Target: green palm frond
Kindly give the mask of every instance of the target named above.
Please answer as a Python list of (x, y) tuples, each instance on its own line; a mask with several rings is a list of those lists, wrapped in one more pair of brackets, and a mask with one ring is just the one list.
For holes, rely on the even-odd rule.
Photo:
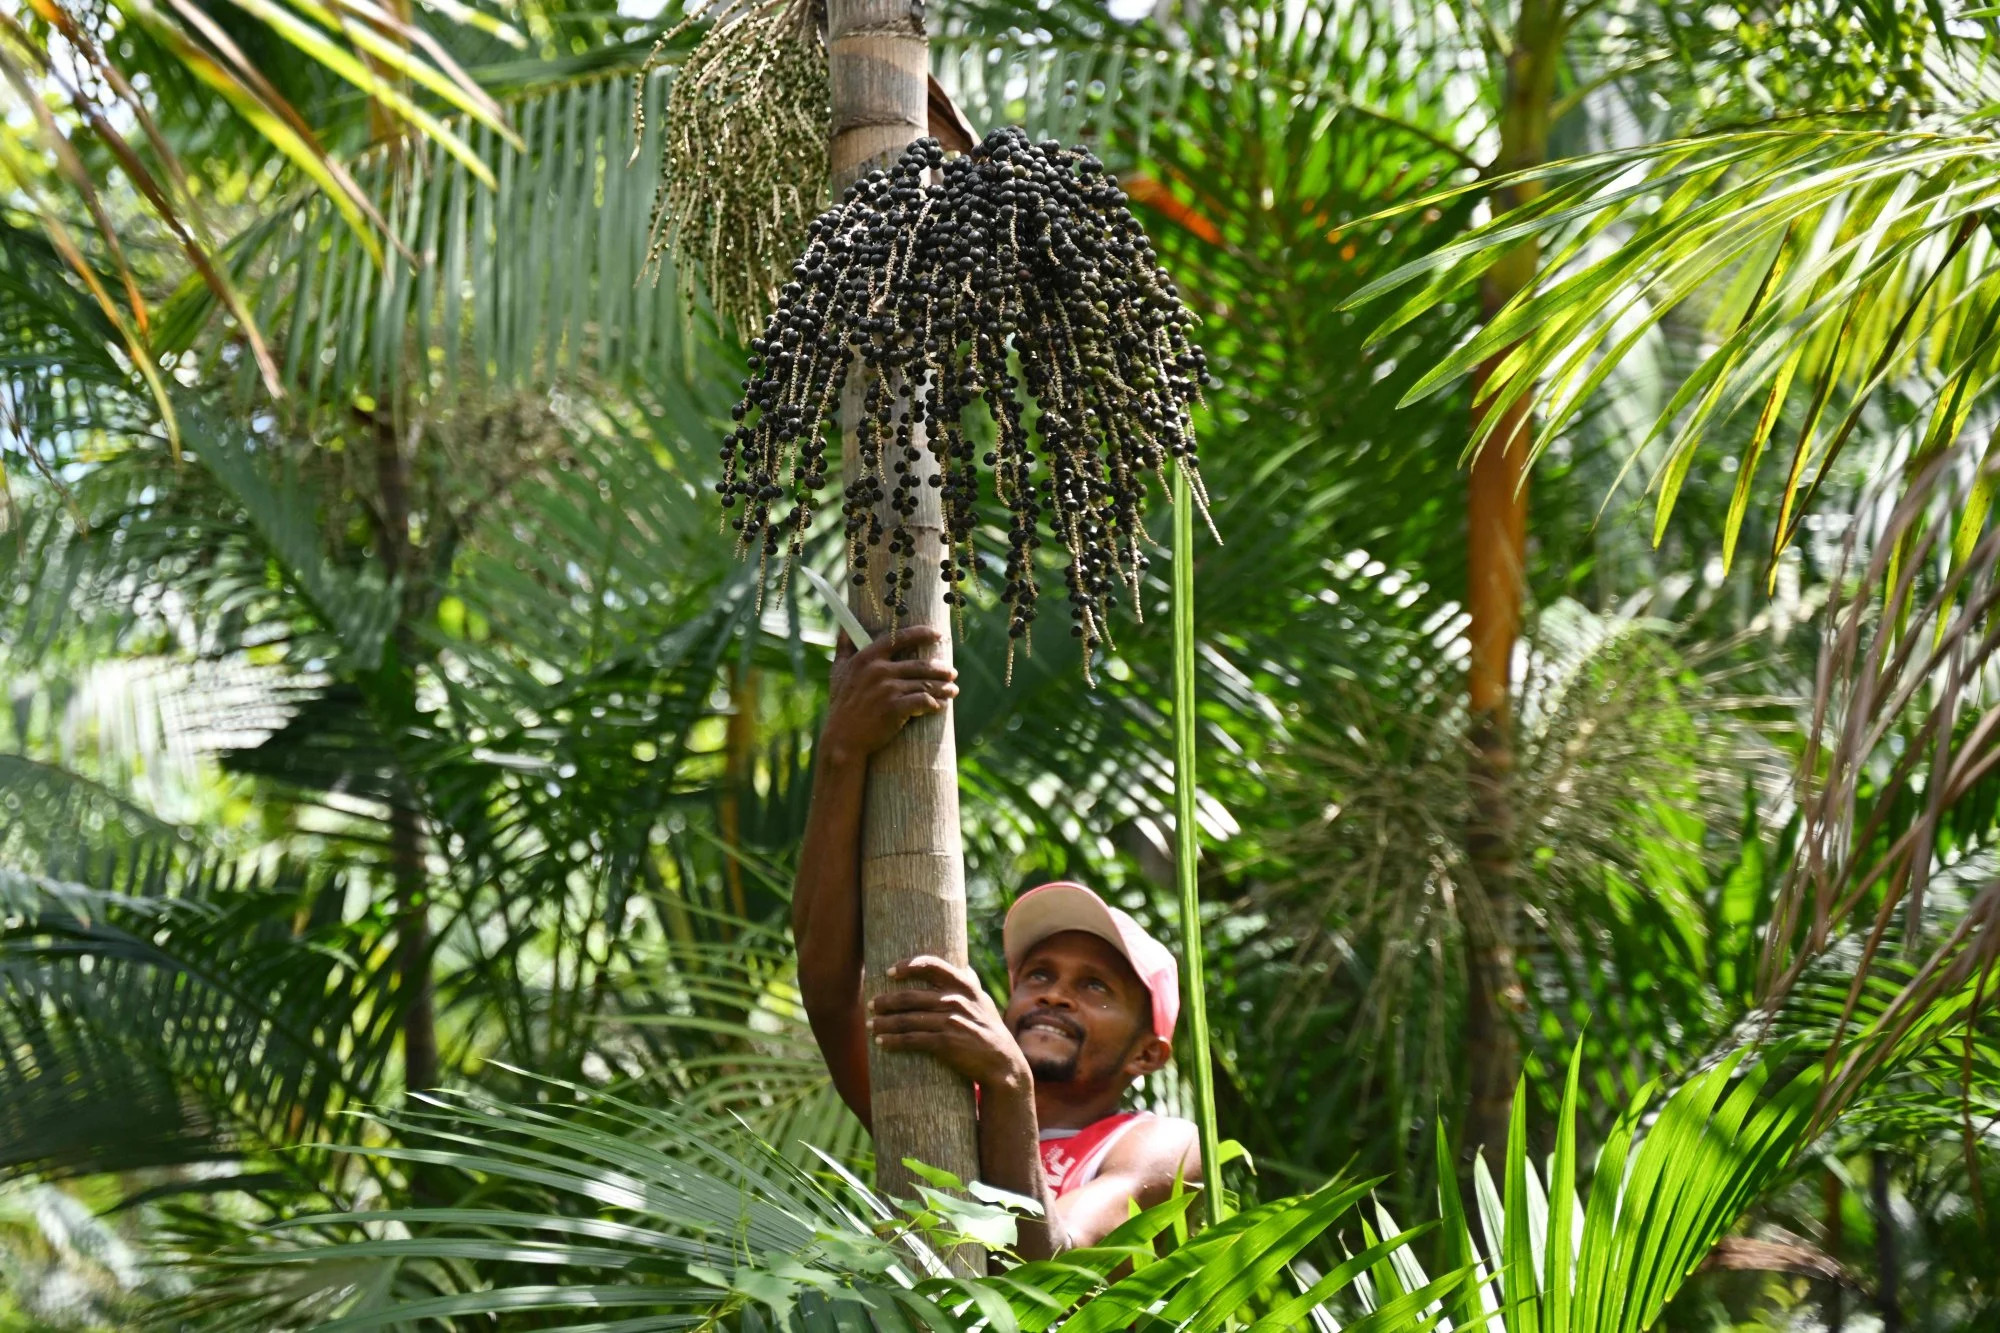
[[(277, 368), (238, 283), (226, 269), (204, 206), (147, 90), (161, 81), (155, 58), (202, 90), (203, 111), (227, 109), (296, 170), (342, 219), (359, 250), (380, 265), (384, 219), (339, 159), (242, 45), (242, 37), (199, 8), (138, 3), (82, 8), (51, 1), (0, 19), (0, 74), (34, 115), (34, 134), (0, 139), (9, 177), (150, 388), (170, 439), (178, 439), (173, 407), (159, 369), (155, 315), (144, 292), (157, 276), (137, 265), (107, 202), (108, 182), (93, 174), (106, 155), (197, 281), (228, 311), (244, 338), (249, 362), (271, 393), (283, 391)], [(422, 23), (389, 8), (346, 0), (237, 0), (234, 16), (311, 69), (328, 72), (361, 93), (374, 114), (411, 129), (491, 182), (467, 140), (428, 108), (442, 103), (503, 138), (514, 138), (500, 109)], [(523, 40), (509, 26), (453, 1), (438, 12), (516, 42)], [(79, 239), (63, 219), (81, 211), (93, 235)], [(68, 54), (60, 64), (50, 53), (59, 47)]]
[[(1829, 1132), (1834, 1136), (1858, 1142), (1973, 1145), (2000, 1114), (2000, 1019), (1976, 982), (1942, 998), (1934, 1010), (1940, 1026), (1934, 1035), (1915, 1034), (1882, 1075), (1861, 1085)], [(1837, 1048), (1852, 1041), (1866, 1044), (1912, 983), (1921, 982), (1920, 963), (1881, 956), (1863, 965), (1863, 941), (1848, 937), (1822, 954), (1771, 1012), (1753, 1015), (1749, 1021), (1781, 1039), (1799, 1040), (1817, 1048)], [(1937, 909), (1948, 920), (1964, 909), (1961, 902)], [(1852, 997), (1856, 973), (1865, 975), (1860, 997)]]
[[(1979, 1049), (1990, 1062), (1990, 1033), (1962, 1049), (1960, 1041), (1981, 1000), (1971, 984), (1942, 998), (1915, 1028), (1896, 1023), (1901, 968), (1889, 964), (1878, 976), (1861, 964), (1874, 981), (1859, 1004), (1849, 1002), (1841, 985), (1793, 995), (1778, 1010), (1746, 1021), (1742, 1041), (1669, 1089), (1652, 1082), (1629, 1099), (1591, 1165), (1581, 1149), (1578, 1120), (1585, 1098), (1582, 1052), (1572, 1058), (1555, 1125), (1554, 1150), (1541, 1170), (1529, 1157), (1526, 1086), (1518, 1096), (1498, 1182), (1483, 1156), (1475, 1166), (1476, 1227), (1465, 1218), (1452, 1177), (1450, 1149), (1441, 1127), (1437, 1139), (1445, 1264), (1477, 1263), (1479, 1279), (1462, 1290), (1439, 1328), (1497, 1324), (1511, 1333), (1574, 1333), (1647, 1329), (1713, 1248), (1758, 1200), (1775, 1190), (1813, 1150), (1818, 1133), (1850, 1116), (1869, 1121), (1884, 1108), (1854, 1101), (1856, 1094), (1907, 1103), (1924, 1098), (1955, 1115), (1957, 1092), (1898, 1081), (1934, 1079), (1944, 1066), (1958, 1067), (1963, 1049)], [(1880, 1058), (1843, 1092), (1830, 1064), (1846, 1028)], [(1828, 982), (1856, 967), (1862, 941), (1853, 938), (1821, 961)], [(1404, 1255), (1404, 1272), (1420, 1278), (1423, 1271)]]
[[(1096, 5), (1026, 0), (975, 0), (955, 7), (931, 40), (932, 74), (981, 130), (1009, 124), (1068, 143), (1088, 143), (1114, 168), (1144, 167), (1156, 132), (1183, 133), (1217, 99), (1260, 110), (1236, 125), (1263, 133), (1302, 114), (1306, 123), (1335, 107), (1405, 133), (1462, 162), (1449, 112), (1427, 90), (1452, 75), (1461, 53), (1475, 44), (1446, 10), (1417, 13), (1367, 1), (1284, 10), (1259, 6), (1179, 6), (1167, 18), (1120, 24)], [(1404, 64), (1393, 76), (1369, 55), (1391, 41)]]
[(1121, 124), (1133, 127), (1142, 146), (1155, 117), (1171, 115), (1179, 104), (1195, 57), (1189, 53), (1122, 41), (1020, 44), (996, 43), (990, 36), (962, 36), (946, 33), (931, 38), (930, 56), (933, 75), (975, 126), (983, 130), (1006, 125), (1020, 126), (1035, 140), (1054, 138), (1066, 144), (1104, 145)]
[[(685, 906), (673, 921), (680, 932), (637, 948), (603, 1019), (597, 1045), (633, 1090), (626, 1095), (678, 1107), (689, 1116), (741, 1124), (785, 1158), (812, 1168), (827, 1159), (858, 1164), (870, 1153), (866, 1131), (836, 1094), (795, 986), (793, 949), (776, 929)], [(729, 933), (706, 939), (704, 928), (718, 924)]]
[[(5, 1172), (86, 1173), (244, 1159), (323, 1137), (339, 1114), (379, 1097), (400, 1011), (394, 971), (378, 966), (379, 927), (342, 921), (346, 890), (341, 880), (282, 870), (271, 875), (239, 874), (220, 864), (184, 864), (168, 854), (105, 867), (103, 881), (41, 876), (0, 869), (0, 978), (0, 1114)], [(319, 1178), (313, 1153), (271, 1156), (271, 1169), (302, 1183)]]
[[(1004, 1212), (930, 1196), (901, 1213), (853, 1182), (821, 1183), (748, 1134), (677, 1108), (651, 1108), (597, 1093), (525, 1107), (454, 1097), (431, 1111), (391, 1118), (400, 1147), (368, 1150), (387, 1161), (452, 1172), (475, 1191), (456, 1206), (312, 1214), (252, 1235), (180, 1309), (210, 1327), (361, 1329), (435, 1318), (446, 1326), (600, 1328), (595, 1311), (616, 1310), (629, 1327), (668, 1328), (709, 1319), (744, 1329), (850, 1327), (955, 1333), (980, 1326), (1100, 1333), (1152, 1315), (1182, 1329), (1213, 1330), (1232, 1320), (1275, 1331), (1331, 1319), (1358, 1305), (1351, 1329), (1504, 1327), (1509, 1333), (1644, 1329), (1751, 1204), (1798, 1161), (1826, 1078), (1811, 1051), (1794, 1040), (1762, 1053), (1733, 1053), (1665, 1093), (1650, 1085), (1628, 1103), (1590, 1170), (1577, 1135), (1582, 1061), (1573, 1061), (1546, 1172), (1529, 1161), (1524, 1091), (1499, 1173), (1477, 1172), (1478, 1226), (1467, 1221), (1454, 1185), (1440, 1191), (1440, 1222), (1405, 1231), (1378, 1205), (1354, 1217), (1376, 1182), (1333, 1183), (1316, 1192), (1257, 1205), (1157, 1256), (1153, 1247), (1186, 1211), (1187, 1195), (1138, 1215), (1101, 1245), (983, 1279), (944, 1278), (936, 1254), (958, 1225), (1006, 1227)], [(1443, 1275), (1431, 1279), (1411, 1248), (1433, 1226), (1440, 1228)], [(1303, 1251), (1345, 1220), (1348, 1242), (1326, 1269)], [(1438, 1146), (1447, 1180), (1451, 1162), (1440, 1127)]]
[[(988, 1325), (1038, 1333), (1058, 1323), (1083, 1333), (1119, 1328), (1150, 1310), (1195, 1333), (1265, 1313), (1280, 1327), (1296, 1302), (1282, 1286), (1287, 1263), (1352, 1212), (1370, 1185), (1335, 1182), (1313, 1193), (1257, 1206), (1155, 1258), (1154, 1243), (1185, 1222), (1190, 1194), (1136, 1215), (1098, 1246), (1013, 1268), (990, 1282), (947, 1277), (940, 1255), (964, 1226), (1003, 1244), (1013, 1222), (1003, 1208), (926, 1191), (921, 1200), (895, 1208), (853, 1180), (816, 1179), (743, 1130), (672, 1106), (657, 1108), (560, 1087), (572, 1096), (529, 1106), (455, 1097), (389, 1122), (406, 1147), (371, 1150), (388, 1161), (451, 1171), (476, 1185), (464, 1202), (448, 1207), (309, 1214), (251, 1236), (179, 1310), (207, 1327), (362, 1329), (437, 1319), (443, 1327), (603, 1328), (599, 1311), (617, 1311), (617, 1328), (673, 1328), (711, 1321), (742, 1330), (850, 1328), (957, 1333)], [(1321, 1285), (1314, 1303), (1347, 1287), (1365, 1267), (1407, 1244), (1418, 1232), (1396, 1236)], [(1387, 1318), (1355, 1327), (1395, 1327)]]
[[(1678, 648), (1672, 627), (1553, 603), (1529, 628), (1517, 701), (1515, 792), (1523, 899), (1537, 927), (1528, 962), (1540, 1030), (1524, 1034), (1552, 1065), (1581, 1036), (1593, 1068), (1657, 1068), (1690, 1040), (1721, 1029), (1736, 1011), (1715, 1001), (1716, 972), (1727, 963), (1748, 971), (1750, 944), (1719, 938), (1742, 897), (1710, 892), (1742, 808), (1781, 788), (1785, 770), (1753, 745), (1724, 690), (1704, 676), (1701, 651)], [(1284, 970), (1268, 986), (1256, 1032), (1270, 1038), (1306, 1023), (1353, 1054), (1335, 1078), (1342, 1097), (1397, 1106), (1396, 1123), (1422, 1123), (1422, 1108), (1454, 1102), (1464, 931), (1483, 905), (1462, 842), (1470, 816), (1458, 650), (1464, 615), (1436, 596), (1403, 600), (1413, 576), (1355, 562), (1339, 587), (1351, 650), (1365, 656), (1348, 680), (1321, 684), (1273, 764), (1270, 800), (1282, 826), (1266, 835), (1267, 875), (1246, 905), (1265, 921), (1257, 941)], [(1301, 1124), (1297, 1147), (1312, 1157), (1347, 1145), (1385, 1163), (1428, 1154), (1428, 1144), (1348, 1143), (1339, 1124)], [(1630, 1087), (1612, 1081), (1592, 1091), (1614, 1100)], [(1285, 1060), (1251, 1062), (1283, 1071)]]
[(1578, 1189), (1585, 1171), (1577, 1136), (1581, 1060), (1573, 1061), (1556, 1124), (1556, 1145), (1545, 1176), (1528, 1157), (1525, 1090), (1516, 1096), (1510, 1135), (1497, 1184), (1482, 1157), (1476, 1177), (1480, 1224), (1476, 1233), (1461, 1212), (1444, 1137), (1438, 1136), (1448, 1262), (1476, 1261), (1482, 1277), (1460, 1292), (1441, 1328), (1493, 1323), (1511, 1333), (1549, 1333), (1644, 1329), (1760, 1193), (1777, 1181), (1799, 1153), (1821, 1083), (1813, 1065), (1788, 1076), (1783, 1052), (1759, 1058), (1732, 1057), (1678, 1085), (1649, 1115), (1650, 1085), (1625, 1109), (1598, 1155), (1587, 1188)]
[(179, 830), (154, 813), (107, 786), (59, 765), (17, 753), (0, 753), (0, 859), (14, 863), (48, 858), (62, 844), (112, 852), (123, 851), (172, 838)]
[[(6, 405), (0, 416), (0, 438), (24, 452), (44, 478), (55, 474), (61, 463), (78, 445), (102, 432), (142, 431), (149, 423), (131, 407), (137, 382), (130, 365), (119, 358), (124, 346), (119, 327), (88, 295), (68, 279), (64, 257), (45, 235), (0, 220), (0, 394)], [(0, 487), (0, 513), (10, 512), (12, 505)]]
[[(1659, 541), (1697, 452), (1735, 447), (1737, 486), (1723, 537), (1723, 558), (1730, 560), (1760, 473), (1780, 477), (1772, 568), (1854, 442), (1891, 432), (1908, 436), (1900, 451), (1920, 463), (1956, 442), (1996, 371), (1994, 239), (1984, 224), (1995, 190), (1990, 74), (1975, 51), (1934, 54), (1939, 102), (1884, 124), (1865, 117), (1796, 118), (1586, 157), (1531, 173), (1541, 192), (1532, 202), (1369, 284), (1357, 302), (1420, 282), (1381, 326), (1390, 330), (1458, 294), (1523, 237), (1546, 236), (1551, 258), (1533, 284), (1473, 338), (1434, 366), (1409, 391), (1413, 400), (1437, 391), (1499, 351), (1507, 357), (1479, 392), (1496, 401), (1531, 391), (1543, 424), (1536, 438), (1543, 449), (1592, 404), (1618, 363), (1665, 321), (1703, 328), (1708, 346), (1659, 411), (1648, 434), (1626, 444), (1629, 460), (1658, 440), (1654, 540)], [(1899, 396), (1917, 404), (1917, 420), (1897, 427)]]
[(232, 242), (232, 259), (260, 324), (272, 331), (281, 378), (311, 411), (358, 396), (385, 402), (399, 393), (450, 404), (464, 387), (542, 387), (562, 376), (592, 376), (643, 384), (689, 356), (670, 260), (664, 274), (648, 269), (649, 224), (658, 187), (665, 74), (644, 83), (645, 132), (634, 152), (627, 71), (615, 67), (520, 95), (509, 109), (520, 131), (518, 143), (484, 126), (467, 128), (471, 161), (424, 141), (370, 154), (354, 168), (359, 187), (381, 212), (400, 252), (378, 265), (370, 262), (361, 240), (323, 194), (301, 195)]
[(133, 450), (82, 471), (56, 503), (44, 495), (25, 515), (17, 539), (0, 548), (0, 572), (11, 592), (12, 646), (28, 663), (77, 632), (114, 646), (161, 627), (163, 604), (186, 598), (190, 613), (174, 630), (193, 647), (218, 652), (214, 639), (283, 620), (303, 635), (295, 647), (363, 670), (379, 661), (399, 595), (375, 569), (344, 566), (329, 556), (315, 508), (324, 498), (298, 467), (297, 456), (269, 445), (202, 404), (184, 400), (180, 414), (189, 427), (189, 465)]
[[(601, 1059), (625, 1076), (693, 1081), (696, 1067), (740, 1075), (717, 1103), (837, 1131), (825, 1141), (854, 1143), (853, 1129), (806, 1068), (793, 1033), (777, 1043), (748, 1025), (765, 1007), (709, 994), (689, 1008), (678, 965), (719, 969), (736, 956), (750, 988), (784, 987), (769, 946), (670, 962), (659, 942), (695, 949), (749, 929), (715, 922), (724, 853), (713, 842), (716, 757), (705, 734), (722, 663), (744, 642), (782, 662), (787, 632), (760, 628), (754, 581), (713, 539), (675, 411), (566, 425), (532, 403), (437, 425), (423, 457), (432, 583), (387, 589), (355, 550), (338, 460), (277, 437), (247, 443), (218, 432), (179, 466), (136, 452), (85, 475), (73, 494), (93, 520), (82, 529), (41, 496), (25, 542), (7, 547), (26, 665), (54, 682), (85, 637), (144, 642), (162, 655), (162, 689), (212, 725), (203, 753), (288, 817), (273, 844), (340, 860), (371, 893), (385, 880), (385, 821), (414, 811), (442, 867), (432, 876), (437, 988), (448, 1041), (487, 1058), (574, 1076)], [(216, 672), (258, 661), (255, 717), (236, 718), (181, 657)], [(384, 664), (391, 620), (398, 621), (396, 666), (424, 681), (421, 709)], [(212, 620), (185, 627), (172, 613), (171, 588), (193, 591)], [(740, 910), (773, 911), (783, 891), (766, 887)], [(646, 968), (660, 969), (651, 989), (633, 981)]]

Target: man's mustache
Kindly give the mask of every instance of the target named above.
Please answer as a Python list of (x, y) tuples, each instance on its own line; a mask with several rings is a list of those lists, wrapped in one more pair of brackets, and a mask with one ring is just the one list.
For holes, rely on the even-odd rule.
[(1037, 1011), (1024, 1015), (1017, 1023), (1015, 1029), (1017, 1037), (1027, 1030), (1030, 1025), (1056, 1028), (1081, 1044), (1084, 1035), (1081, 1025), (1071, 1017), (1056, 1011)]

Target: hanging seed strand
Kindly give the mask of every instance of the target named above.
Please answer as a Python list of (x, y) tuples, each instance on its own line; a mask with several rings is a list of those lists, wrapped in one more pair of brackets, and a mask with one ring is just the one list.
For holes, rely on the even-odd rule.
[(646, 270), (656, 278), (669, 248), (677, 259), (677, 294), (690, 314), (703, 292), (718, 319), (748, 334), (763, 326), (825, 194), (830, 87), (819, 21), (819, 0), (725, 0), (661, 37), (635, 81), (633, 121), (635, 159), (644, 137), (644, 86), (663, 49), (693, 22), (715, 15), (706, 35), (682, 63), (667, 93), (660, 183), (649, 228)]
[[(1193, 321), (1115, 182), (1092, 154), (1004, 128), (966, 155), (947, 160), (935, 139), (918, 140), (891, 169), (868, 174), (807, 228), (807, 240), (753, 353), (735, 428), (723, 443), (721, 497), (743, 548), (789, 560), (797, 555), (828, 473), (828, 420), (851, 368), (864, 374), (856, 475), (847, 478), (841, 506), (850, 564), (858, 584), (886, 557), (888, 611), (907, 616), (916, 542), (905, 524), (915, 514), (923, 447), (934, 457), (945, 531), (937, 577), (948, 584), (944, 603), (962, 609), (974, 573), (980, 464), (993, 470), (994, 493), (1010, 514), (1001, 600), (1008, 609), (1010, 645), (1028, 641), (1040, 597), (1036, 555), (1045, 527), (1065, 548), (1072, 635), (1082, 640), (1085, 663), (1108, 635), (1108, 601), (1122, 588), (1136, 606), (1148, 558), (1143, 554), (1145, 477), (1181, 468), (1206, 518), (1190, 415), (1206, 373), (1206, 359), (1188, 337)], [(994, 447), (980, 458), (964, 416), (979, 403), (994, 421)]]

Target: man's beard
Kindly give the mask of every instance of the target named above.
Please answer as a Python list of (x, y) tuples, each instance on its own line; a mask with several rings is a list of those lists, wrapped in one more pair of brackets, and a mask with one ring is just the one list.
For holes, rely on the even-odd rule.
[[(1084, 1035), (1079, 1025), (1063, 1015), (1029, 1015), (1046, 1023), (1052, 1019), (1075, 1043), (1067, 1056), (1029, 1057), (1029, 1066), (1032, 1077), (1039, 1084), (1063, 1084), (1073, 1081), (1077, 1075)], [(1025, 1016), (1015, 1029), (1017, 1041), (1029, 1022)]]
[(1032, 1077), (1037, 1084), (1063, 1084), (1073, 1081), (1077, 1072), (1080, 1052), (1074, 1052), (1065, 1058), (1046, 1058), (1030, 1061), (1029, 1065)]

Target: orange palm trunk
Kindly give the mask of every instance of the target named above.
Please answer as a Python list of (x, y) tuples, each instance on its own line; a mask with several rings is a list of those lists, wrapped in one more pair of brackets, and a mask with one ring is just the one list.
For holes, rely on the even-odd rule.
[[(1521, 939), (1513, 786), (1512, 660), (1521, 629), (1526, 588), (1528, 505), (1527, 475), (1533, 443), (1532, 400), (1526, 391), (1494, 402), (1482, 397), (1510, 349), (1501, 349), (1476, 371), (1473, 428), (1493, 427), (1473, 461), (1468, 488), (1467, 572), (1470, 819), (1465, 838), (1476, 891), (1464, 908), (1467, 949), (1466, 1098), (1465, 1150), (1502, 1150), (1521, 1062), (1520, 1029), (1527, 999), (1518, 964)], [(1520, 0), (1513, 50), (1508, 54), (1499, 155), (1489, 174), (1503, 176), (1546, 161), (1550, 109), (1566, 23), (1562, 0)], [(1482, 309), (1489, 320), (1533, 281), (1541, 255), (1531, 240), (1504, 255), (1481, 284)], [(1514, 182), (1495, 189), (1495, 214), (1533, 198), (1540, 182)]]
[[(1464, 1143), (1497, 1152), (1504, 1146), (1513, 1092), (1520, 1068), (1518, 1021), (1527, 1004), (1516, 959), (1519, 921), (1511, 782), (1514, 758), (1511, 706), (1512, 658), (1519, 637), (1524, 597), (1528, 498), (1526, 477), (1531, 436), (1530, 403), (1523, 397), (1496, 409), (1504, 414), (1471, 468), (1468, 501), (1468, 599), (1471, 821), (1467, 831), (1467, 849), (1479, 894), (1465, 912), (1468, 948), (1468, 1005), (1466, 1026), (1468, 1119)], [(1481, 387), (1497, 365), (1498, 356), (1482, 366), (1474, 384)]]

